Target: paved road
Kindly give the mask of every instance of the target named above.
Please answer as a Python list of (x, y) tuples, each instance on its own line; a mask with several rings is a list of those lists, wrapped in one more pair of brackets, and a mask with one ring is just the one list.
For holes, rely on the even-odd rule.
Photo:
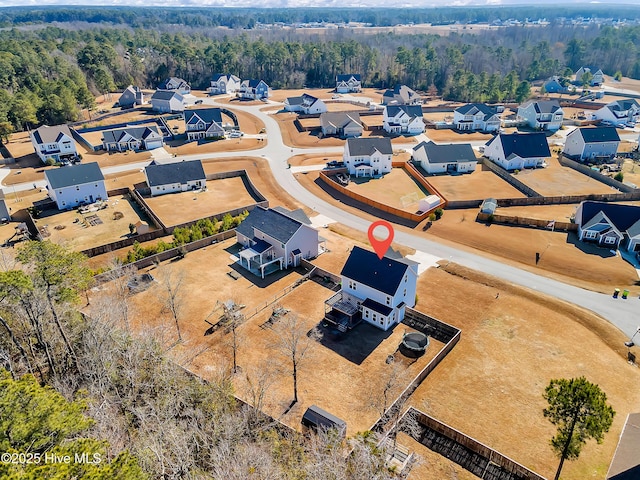
[[(480, 255), (461, 250), (426, 239), (418, 234), (397, 231), (394, 238), (397, 242), (423, 252), (496, 276), (512, 283), (525, 286), (555, 297), (577, 304), (601, 315), (630, 336), (634, 333), (640, 324), (640, 319), (637, 313), (640, 306), (640, 298), (631, 298), (627, 300), (615, 299), (608, 295), (593, 292), (576, 287), (493, 260)], [(259, 110), (266, 105), (249, 106), (231, 105), (233, 109), (243, 110), (256, 116), (264, 122), (268, 136), (268, 142), (264, 147), (252, 151), (226, 152), (181, 156), (180, 159), (197, 159), (228, 158), (248, 156), (261, 156), (267, 160), (276, 180), (283, 189), (309, 208), (334, 220), (364, 232), (368, 230), (370, 222), (326, 202), (301, 186), (295, 178), (286, 161), (292, 156), (303, 153), (329, 154), (342, 153), (342, 147), (292, 148), (284, 144), (278, 122), (270, 115)], [(137, 163), (104, 168), (103, 173), (109, 174), (129, 171), (144, 168), (149, 162)], [(27, 190), (33, 187), (31, 183), (15, 185), (16, 190)], [(217, 104), (213, 98), (206, 98), (204, 104), (230, 107), (226, 104)], [(40, 186), (44, 185), (44, 181), (36, 183)], [(0, 172), (0, 181), (3, 176)]]

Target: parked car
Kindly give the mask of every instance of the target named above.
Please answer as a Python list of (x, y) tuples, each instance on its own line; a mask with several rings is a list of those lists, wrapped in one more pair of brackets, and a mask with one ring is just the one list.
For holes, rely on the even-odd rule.
[(196, 100), (195, 102), (196, 106), (198, 104), (202, 104), (203, 102), (203, 100)]
[(228, 134), (229, 138), (239, 138), (244, 136), (244, 133), (240, 131), (236, 130), (233, 130)]

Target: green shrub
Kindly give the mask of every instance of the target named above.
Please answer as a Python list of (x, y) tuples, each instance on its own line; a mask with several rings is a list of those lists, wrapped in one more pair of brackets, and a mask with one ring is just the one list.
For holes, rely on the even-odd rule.
[(438, 220), (443, 217), (444, 212), (445, 211), (441, 208), (437, 208), (434, 212), (434, 213), (436, 220)]
[(434, 221), (436, 220), (436, 216), (435, 213), (431, 213), (429, 216), (429, 220), (433, 222)]
[(624, 173), (622, 172), (618, 172), (614, 177), (614, 179), (620, 182), (623, 182), (624, 178)]
[(486, 221), (490, 224), (491, 222), (492, 224), (495, 219), (494, 214), (489, 214), (489, 216), (488, 216)]

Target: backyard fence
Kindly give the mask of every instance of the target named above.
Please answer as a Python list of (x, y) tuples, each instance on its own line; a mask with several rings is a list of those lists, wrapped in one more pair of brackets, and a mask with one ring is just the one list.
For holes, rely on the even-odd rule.
[(520, 191), (528, 197), (539, 197), (543, 196), (516, 178), (516, 176), (508, 172), (507, 170), (485, 157), (482, 159), (483, 165), (484, 165), (501, 178), (506, 181), (514, 187)]
[(406, 433), (431, 450), (442, 455), (458, 464), (480, 478), (486, 480), (545, 480), (545, 478), (511, 459), (459, 431), (412, 407), (410, 407), (402, 418), (409, 417), (416, 421), (420, 428), (419, 433), (411, 429), (407, 429)]
[(535, 228), (550, 229), (549, 224), (553, 221), (553, 230), (570, 231), (577, 231), (578, 225), (574, 223), (550, 220), (544, 220), (525, 217), (494, 214), (488, 214), (479, 212), (476, 218), (477, 221), (492, 223), (502, 224), (531, 227)]
[(638, 192), (638, 189), (618, 181), (613, 178), (603, 175), (598, 171), (592, 169), (588, 166), (570, 159), (564, 155), (560, 155), (559, 160), (561, 165), (569, 167), (600, 182), (612, 187), (622, 192), (627, 193)]

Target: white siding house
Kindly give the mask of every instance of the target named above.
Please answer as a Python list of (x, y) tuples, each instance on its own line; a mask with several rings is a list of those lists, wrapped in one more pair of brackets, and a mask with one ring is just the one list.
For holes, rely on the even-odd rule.
[(191, 90), (190, 84), (183, 79), (175, 77), (169, 77), (159, 84), (157, 88), (159, 90), (167, 90), (176, 91), (184, 95), (189, 94)]
[(183, 96), (178, 91), (166, 90), (157, 90), (153, 95), (150, 102), (153, 110), (159, 112), (165, 113), (176, 112), (182, 112), (185, 108), (185, 101)]
[(360, 74), (342, 74), (336, 76), (336, 93), (356, 93), (361, 91), (362, 87), (361, 78)]
[(366, 177), (376, 176), (391, 172), (393, 151), (390, 139), (385, 137), (370, 137), (366, 138), (349, 138), (344, 146), (343, 160), (348, 170), (350, 175)]
[(84, 164), (78, 164), (45, 171), (46, 188), (51, 199), (55, 201), (59, 210), (64, 210), (71, 209), (80, 205), (93, 203), (99, 200), (106, 201), (108, 197), (103, 174), (96, 162)]
[(145, 167), (145, 174), (149, 188), (151, 189), (151, 195), (154, 196), (177, 192), (181, 192), (200, 189), (206, 187), (206, 176), (200, 159), (192, 161), (185, 161), (162, 164), (152, 164)]
[(404, 319), (406, 307), (413, 307), (415, 303), (417, 276), (417, 263), (400, 260), (395, 260), (387, 257), (379, 258), (376, 253), (354, 246), (341, 272), (342, 282), (340, 291), (325, 301), (325, 319), (337, 326), (341, 331), (345, 331), (364, 321), (382, 330), (386, 331)]
[(620, 141), (620, 138), (615, 127), (587, 127), (585, 128), (578, 128), (574, 130), (567, 135), (563, 151), (563, 154), (571, 158), (579, 160), (583, 160), (599, 158), (612, 158), (616, 155)]
[(251, 99), (256, 100), (267, 99), (269, 96), (269, 86), (263, 80), (253, 79), (248, 80), (243, 80), (238, 91), (241, 98)]
[(421, 103), (421, 96), (406, 85), (397, 85), (392, 89), (386, 90), (383, 95), (382, 102), (385, 105), (416, 105)]
[(429, 174), (446, 173), (459, 173), (474, 172), (478, 162), (476, 157), (470, 144), (458, 144), (438, 145), (431, 141), (427, 142), (423, 142), (413, 148), (413, 160), (417, 163)]
[(143, 127), (130, 127), (103, 131), (103, 149), (107, 151), (144, 150), (150, 150), (163, 147), (163, 136), (158, 130), (156, 126), (145, 126)]
[(500, 166), (507, 170), (521, 170), (525, 168), (533, 168), (542, 166), (545, 162), (545, 159), (551, 156), (545, 134), (542, 132), (521, 134), (517, 133), (509, 134), (500, 134), (491, 139), (485, 146), (484, 155)]
[(453, 122), (456, 129), (463, 131), (477, 131), (487, 132), (499, 131), (501, 124), (500, 118), (495, 109), (484, 104), (468, 104), (454, 110), (454, 115)]
[(141, 105), (146, 103), (144, 96), (144, 94), (139, 87), (135, 87), (131, 85), (124, 90), (120, 97), (118, 101), (118, 105), (123, 108), (132, 108), (136, 105)]
[(564, 113), (557, 100), (536, 101), (530, 100), (519, 106), (517, 111), (517, 115), (526, 121), (527, 124), (531, 129), (555, 131), (559, 129), (562, 125)]
[(220, 108), (208, 108), (188, 109), (184, 111), (185, 129), (189, 140), (195, 140), (209, 138), (220, 138), (224, 137), (225, 133), (223, 126), (222, 115)]
[(575, 222), (578, 226), (578, 236), (581, 241), (594, 243), (607, 248), (616, 248), (624, 245), (630, 252), (640, 252), (640, 206), (593, 201), (583, 201), (577, 208), (575, 216)]
[(592, 73), (592, 78), (590, 82), (590, 86), (601, 86), (604, 82), (604, 74), (602, 70), (597, 68), (584, 66), (577, 70), (575, 76), (575, 81), (582, 86), (583, 82), (583, 76), (587, 73)]
[(68, 125), (46, 126), (46, 125), (30, 132), (30, 138), (36, 153), (43, 163), (48, 159), (52, 159), (56, 162), (59, 162), (77, 157), (77, 150), (76, 145)]
[(286, 111), (295, 112), (301, 112), (305, 114), (319, 114), (327, 112), (327, 106), (323, 101), (306, 93), (298, 97), (290, 97), (285, 100), (284, 107)]
[(242, 267), (263, 278), (274, 271), (299, 266), (302, 259), (316, 258), (322, 251), (320, 244), (324, 241), (320, 239), (317, 230), (310, 226), (308, 219), (299, 211), (290, 212), (284, 209), (268, 209), (258, 206), (251, 211), (248, 216), (236, 229), (237, 242), (246, 247), (239, 252), (239, 262)]
[(320, 115), (321, 130), (323, 135), (337, 135), (344, 138), (357, 137), (363, 134), (363, 125), (357, 112), (325, 112)]
[(241, 82), (240, 78), (234, 75), (230, 74), (216, 74), (211, 78), (210, 86), (207, 90), (210, 95), (227, 94), (232, 94), (239, 90)]
[(629, 123), (635, 123), (640, 122), (640, 106), (635, 99), (625, 99), (612, 102), (594, 112), (593, 117), (601, 120), (615, 126), (620, 126)]
[(388, 105), (384, 107), (383, 124), (383, 129), (387, 132), (393, 134), (404, 134), (417, 135), (425, 131), (425, 124), (423, 120), (423, 113), (420, 105)]

